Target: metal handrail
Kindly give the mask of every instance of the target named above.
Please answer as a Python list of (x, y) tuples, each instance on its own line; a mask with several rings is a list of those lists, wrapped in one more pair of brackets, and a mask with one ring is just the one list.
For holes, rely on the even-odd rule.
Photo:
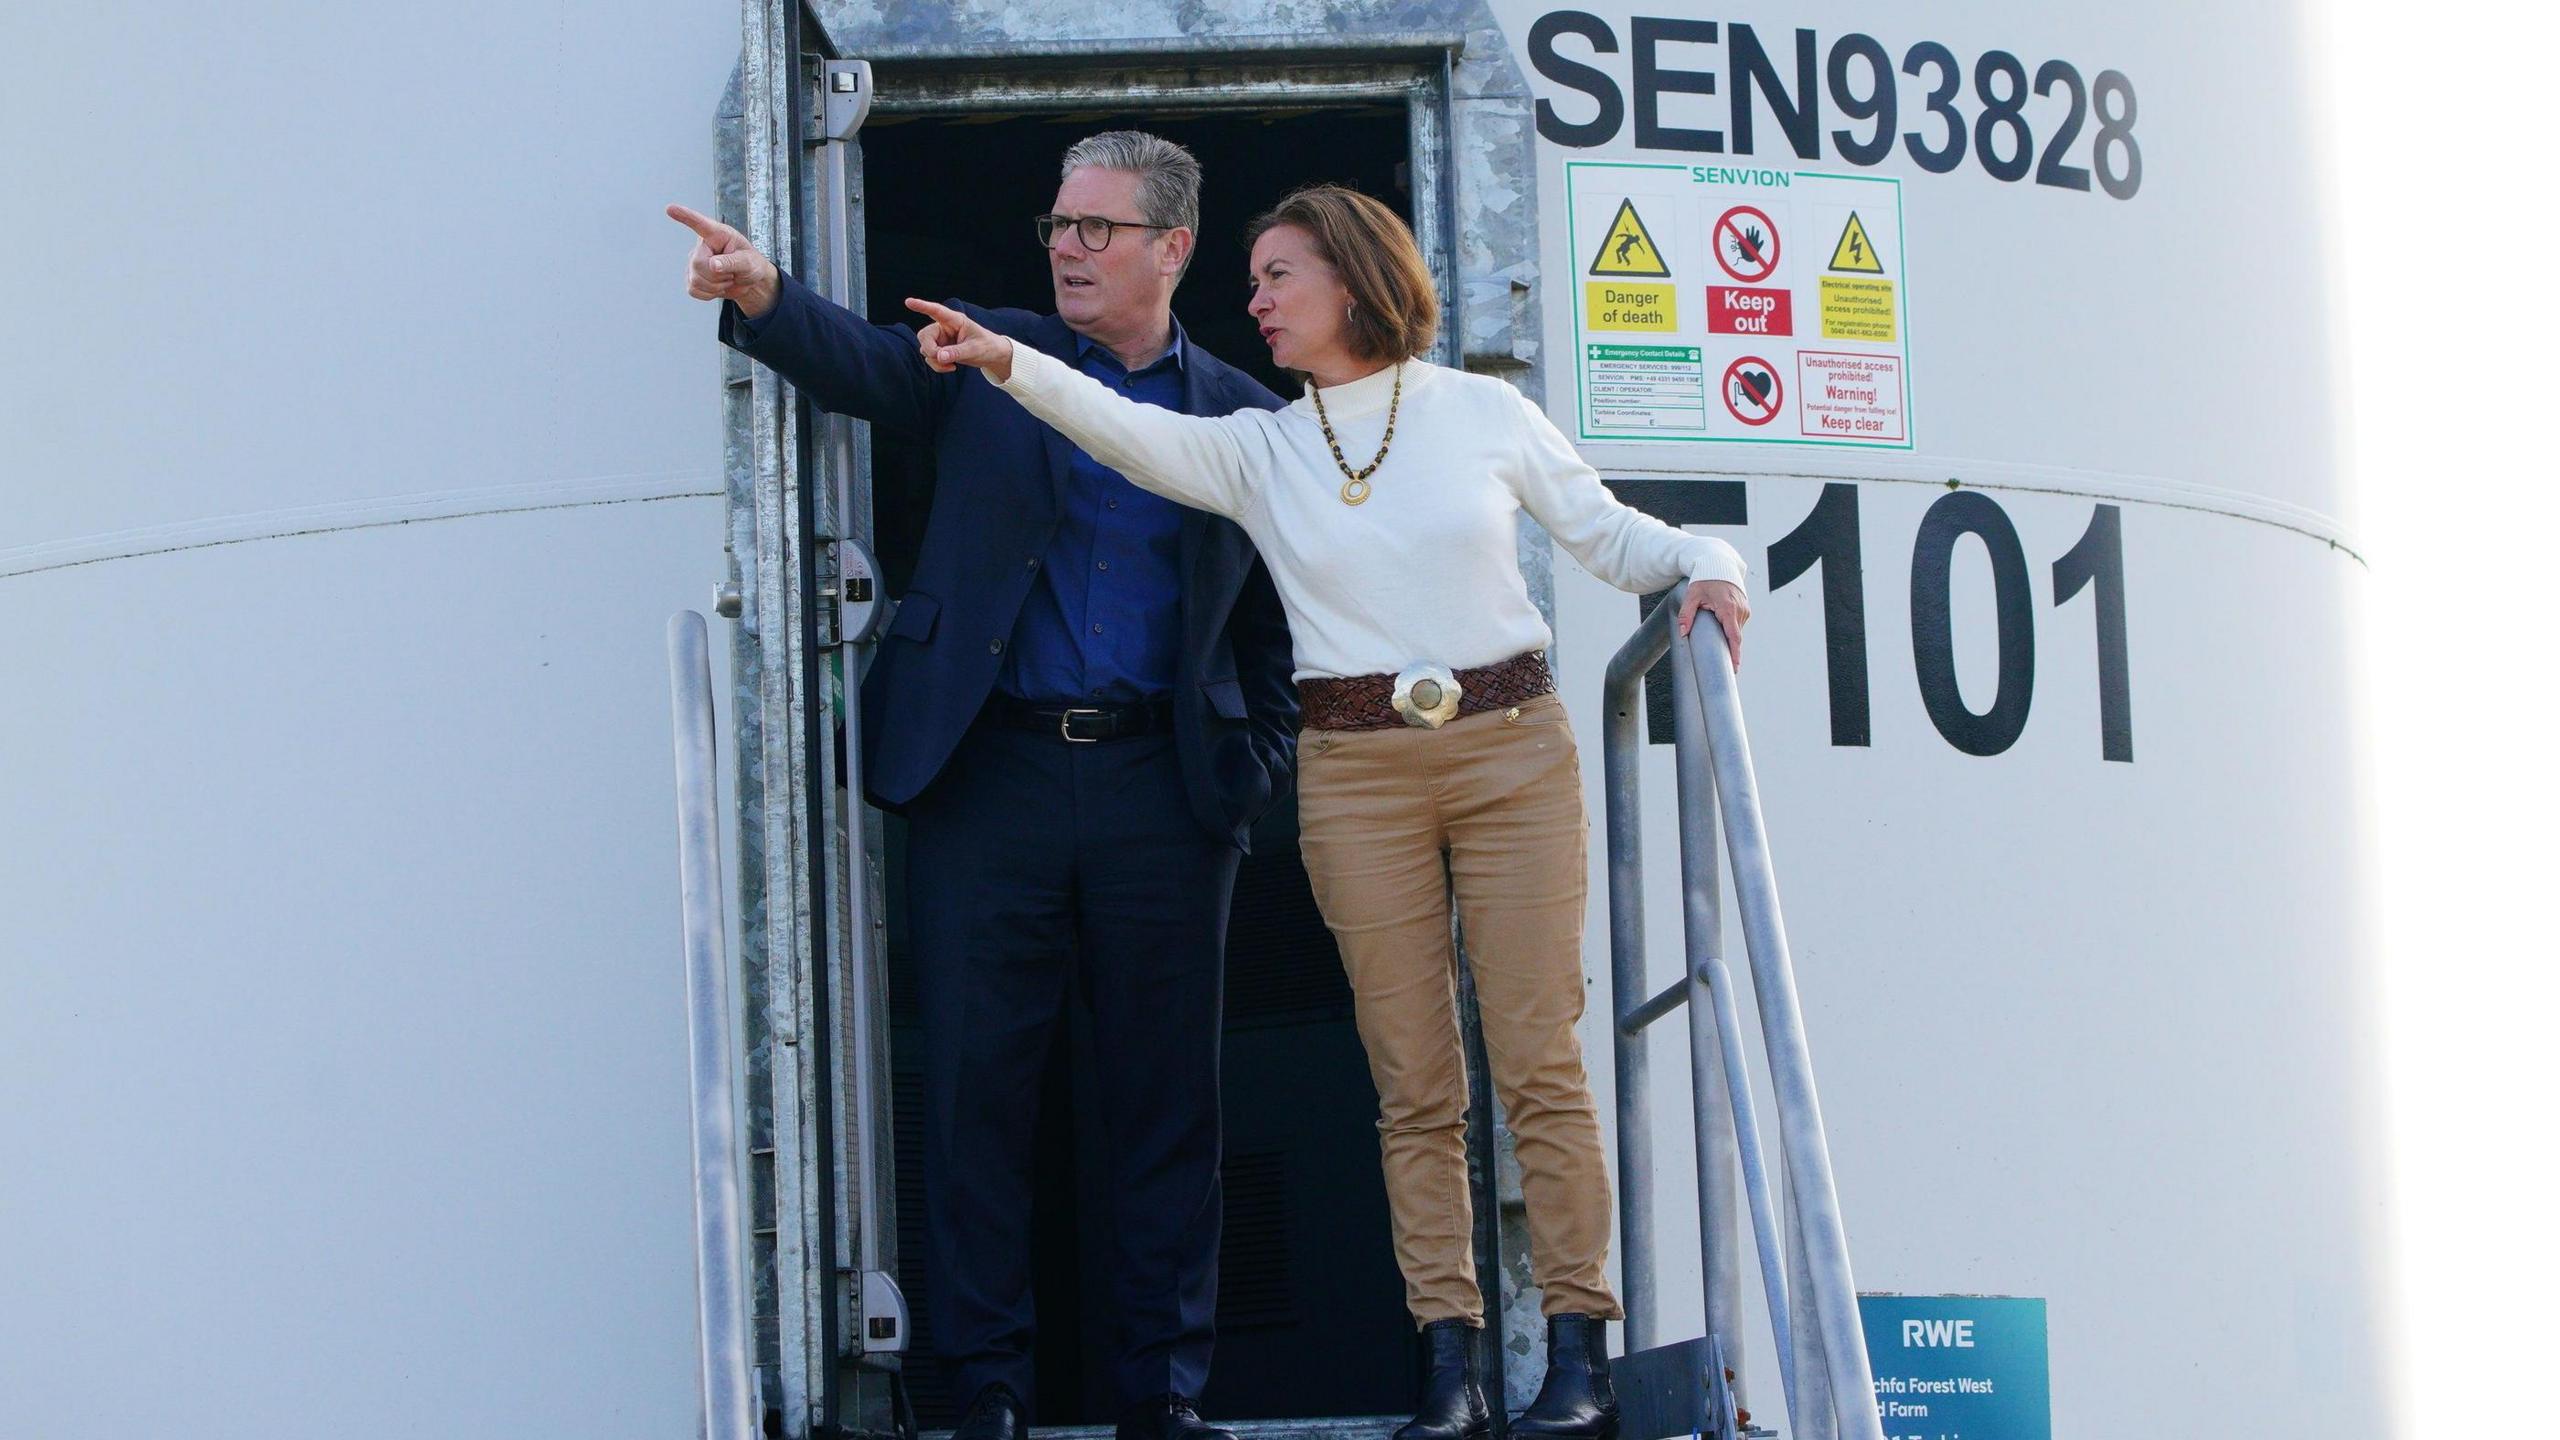
[[(1799, 1440), (1882, 1440), (1870, 1365), (1734, 673), (1720, 624), (1702, 623), (1675, 644), (1676, 593), (1657, 606), (1607, 667), (1604, 751), (1616, 1056), (1621, 1237), (1629, 1360), (1714, 1353), (1726, 1367), (1741, 1368), (1731, 1177), (1739, 1168), (1751, 1215), (1791, 1427)], [(1710, 1343), (1655, 1347), (1653, 1175), (1645, 1029), (1683, 1004), (1690, 1009), (1692, 1092), (1699, 1149), (1700, 1217)], [(1672, 656), (1687, 962), (1682, 980), (1659, 994), (1646, 993), (1638, 727), (1643, 676), (1668, 650)], [(1719, 876), (1711, 812), (1720, 819), (1751, 967), (1784, 1164), (1784, 1229), (1763, 1156), (1730, 976), (1722, 962)], [(1687, 1393), (1722, 1392), (1719, 1375)]]
[(706, 622), (697, 612), (682, 612), (668, 622), (668, 650), (671, 675), (690, 1063), (700, 1376), (705, 1440), (751, 1440), (760, 1435), (746, 1276), (741, 1250), (743, 1208), (734, 1081), (735, 1067), (718, 822), (713, 701)]

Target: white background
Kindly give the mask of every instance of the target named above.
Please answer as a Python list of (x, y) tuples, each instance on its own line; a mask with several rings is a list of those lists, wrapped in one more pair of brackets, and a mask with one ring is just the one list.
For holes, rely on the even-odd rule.
[[(11, 1052), (22, 1066), (86, 1050), (88, 1067), (47, 1073), (67, 1103), (15, 1107), (12, 1279), (59, 1303), (1, 1307), (0, 1392), (113, 1427), (176, 1403), (200, 1430), (334, 1412), (334, 1393), (478, 1395), (439, 1422), (497, 1431), (683, 1412), (689, 1276), (630, 1258), (683, 1246), (682, 1122), (681, 1022), (660, 936), (673, 933), (657, 619), (700, 598), (716, 567), (716, 500), (606, 512), (568, 548), (547, 521), (488, 517), (486, 549), (427, 526), (295, 543), (324, 558), (281, 562), (248, 545), (8, 592), (0, 671), (21, 686), (1, 751), (17, 893), (36, 896), (73, 874), (99, 883), (76, 904), (13, 907), (8, 942), (56, 981), (111, 981), (99, 957), (145, 923), (161, 957), (260, 902), (319, 975), (420, 981), (437, 971), (393, 966), (470, 916), (543, 915), (546, 927), (445, 951), (504, 979), (513, 1006), (475, 1087), (405, 1086), (455, 1009), (306, 987), (296, 1021), (175, 1050), (136, 1017), (185, 1031), (241, 977), (205, 968), (113, 1012), (56, 1005), (19, 979)], [(16, 336), (0, 401), (0, 546), (260, 508), (681, 465), (717, 485), (716, 376), (700, 311), (677, 296), (663, 200), (708, 195), (708, 117), (735, 46), (734, 5), (668, 0), (648, 7), (463, 5), (392, 30), (344, 6), (261, 30), (149, 3), (36, 11), (8, 11), (6, 130), (0, 189), (24, 209)], [(2502, 1434), (2537, 1410), (2554, 1252), (2544, 1171), (2554, 1087), (2546, 821), (2555, 801), (2543, 578), (2560, 511), (2533, 432), (2560, 419), (2523, 369), (2560, 334), (2543, 302), (2560, 228), (2528, 201), (2551, 164), (2553, 17), (2463, 0), (2424, 11), (2303, 1), (2329, 45), (2324, 144), (2345, 223), (2305, 243), (2346, 266), (2359, 539), (2372, 561), (2370, 699), (2390, 997), (2405, 1435)], [(426, 751), (303, 753), (304, 772), (362, 782), (310, 800), (266, 791), (257, 849), (211, 823), (280, 744), (416, 733), (417, 681), (464, 652), (547, 699), (541, 728), (477, 702)], [(232, 1096), (204, 1076), (263, 1086), (313, 1127), (260, 1156), (127, 1124), (146, 1107), (175, 1129)], [(435, 783), (451, 746), (499, 744), (492, 774), (560, 778), (550, 819), (475, 854), (486, 791)], [(461, 1135), (515, 1167), (475, 1202), (470, 1177), (331, 1146), (420, 1094), (433, 1106), (396, 1111), (402, 1137)], [(368, 814), (408, 814), (411, 911), (385, 912), (341, 880)], [(664, 1174), (562, 1232), (551, 1179), (618, 1145), (630, 1173)], [(494, 1104), (544, 1087), (597, 1102), (573, 1139)], [(144, 915), (123, 876), (169, 877), (191, 855), (204, 901)], [(40, 1139), (84, 1129), (120, 1146), (88, 1174), (41, 1162)], [(245, 1336), (241, 1287), (290, 1250), (299, 1273)], [(551, 150), (525, 151), (492, 95), (539, 92)], [(108, 1266), (43, 1223), (66, 1210), (117, 1224)], [(413, 1343), (392, 1345), (327, 1300), (395, 1301)], [(223, 636), (261, 662), (249, 676), (171, 666)], [(383, 1220), (397, 1205), (444, 1220), (434, 1244), (384, 1245)], [(571, 774), (524, 750), (527, 735), (583, 745), (597, 763)], [(122, 656), (115, 687), (64, 681), (67, 654)], [(278, 694), (299, 723), (281, 736), (225, 698)], [(310, 1384), (248, 1405), (222, 1392), (288, 1370)], [(602, 923), (560, 897), (654, 897)], [(2279, 135), (2230, 133), (2278, 167), (2304, 154)], [(604, 987), (560, 955), (606, 956), (629, 973)], [(554, 604), (578, 626), (525, 636), (521, 615)], [(388, 347), (368, 316), (389, 306), (420, 322)], [(82, 775), (124, 782), (122, 811), (77, 791)], [(2172, 1382), (2153, 1397), (2170, 1428), (2195, 1426)], [(555, 833), (573, 821), (620, 839), (606, 854)], [(181, 1227), (144, 1233), (166, 1198), (185, 1201)], [(276, 433), (318, 437), (289, 454), (260, 449)], [(284, 805), (309, 824), (274, 844)], [(314, 1222), (343, 1209), (372, 1233)]]
[[(2332, 166), (2342, 203), (2353, 448), (2373, 574), (2370, 647), (2383, 897), (2403, 1342), (2408, 1359), (2401, 1433), (2425, 1437), (2505, 1433), (2538, 1408), (2555, 1266), (2549, 1160), (2555, 1073), (2550, 811), (2559, 794), (2552, 751), (2548, 561), (2560, 515), (2547, 443), (2533, 433), (2553, 420), (2545, 389), (2513, 369), (2546, 352), (2555, 314), (2533, 253), (2553, 245), (2552, 214), (2519, 179), (2548, 171), (2553, 97), (2545, 71), (2560, 29), (2549, 11), (2459, 2), (2415, 18), (2404, 8), (2362, 4), (2324, 17)], [(2463, 355), (2465, 413), (2502, 422), (2443, 426), (2406, 400), (2409, 356)], [(2422, 192), (2435, 263), (2413, 271), (2401, 221)]]

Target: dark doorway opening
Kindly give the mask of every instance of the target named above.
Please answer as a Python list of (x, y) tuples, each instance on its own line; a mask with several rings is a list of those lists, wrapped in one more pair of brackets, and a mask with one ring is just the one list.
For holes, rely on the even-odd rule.
[[(1414, 1340), (1393, 1258), (1377, 1152), (1374, 1099), (1336, 949), (1315, 908), (1298, 855), (1294, 805), (1265, 816), (1237, 882), (1229, 933), (1223, 1069), (1226, 1203), (1216, 1357), (1203, 1409), (1216, 1419), (1385, 1414), (1409, 1408), (1415, 1376)], [(1290, 396), (1298, 387), (1274, 369), (1248, 315), (1242, 225), (1293, 187), (1321, 180), (1349, 184), (1410, 212), (1408, 116), (1401, 101), (1315, 108), (949, 117), (875, 116), (861, 132), (869, 314), (902, 319), (908, 294), (1050, 310), (1050, 278), (1030, 222), (1053, 198), (1060, 153), (1081, 136), (1122, 127), (1148, 130), (1187, 145), (1205, 166), (1201, 240), (1174, 307), (1190, 340)], [(1040, 1425), (1103, 1424), (1117, 1419), (1108, 1368), (1114, 1345), (1098, 1124), (1092, 1119), (1091, 1036), (1076, 1016), (1052, 1055), (1039, 1122), (1040, 1211), (1034, 1219)], [(902, 920), (904, 838), (893, 816), (887, 840), (900, 1279), (917, 1312), (909, 1374), (921, 1425), (947, 1428), (969, 1397), (955, 1396), (933, 1355), (924, 1249), (914, 956)], [(892, 594), (905, 591), (929, 500), (930, 460), (920, 447), (874, 433), (876, 546)]]

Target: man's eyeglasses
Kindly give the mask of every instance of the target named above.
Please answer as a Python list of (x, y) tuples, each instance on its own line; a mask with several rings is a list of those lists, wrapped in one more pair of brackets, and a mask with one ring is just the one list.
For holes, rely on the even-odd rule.
[(1106, 217), (1090, 215), (1078, 217), (1051, 213), (1037, 216), (1034, 222), (1040, 245), (1045, 249), (1052, 248), (1059, 234), (1071, 226), (1084, 249), (1098, 252), (1108, 248), (1116, 228), (1167, 230), (1178, 227), (1114, 220)]

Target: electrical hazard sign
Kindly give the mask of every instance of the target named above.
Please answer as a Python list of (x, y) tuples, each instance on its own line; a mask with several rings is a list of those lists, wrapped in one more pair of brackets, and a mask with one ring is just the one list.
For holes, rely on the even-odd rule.
[(1611, 224), (1589, 266), (1589, 273), (1596, 277), (1644, 277), (1668, 279), (1672, 273), (1631, 199), (1622, 199)]
[(1574, 277), (1547, 312), (1556, 326), (1570, 325), (1578, 440), (1912, 449), (1914, 433), (1899, 180), (1732, 163), (1671, 166), (1639, 160), (1564, 159), (1565, 220), (1544, 259), (1549, 274)]
[(1821, 335), (1826, 339), (1894, 343), (1898, 336), (1894, 285), (1889, 281), (1850, 277), (1823, 276), (1820, 281)]
[(1827, 268), (1832, 271), (1882, 275), (1883, 267), (1857, 213), (1852, 210), (1840, 235)]
[(1898, 340), (1898, 306), (1894, 282), (1879, 277), (1885, 275), (1883, 263), (1858, 213), (1852, 210), (1842, 228), (1827, 269), (1844, 274), (1825, 274), (1819, 281), (1820, 334), (1825, 339), (1893, 344)]

